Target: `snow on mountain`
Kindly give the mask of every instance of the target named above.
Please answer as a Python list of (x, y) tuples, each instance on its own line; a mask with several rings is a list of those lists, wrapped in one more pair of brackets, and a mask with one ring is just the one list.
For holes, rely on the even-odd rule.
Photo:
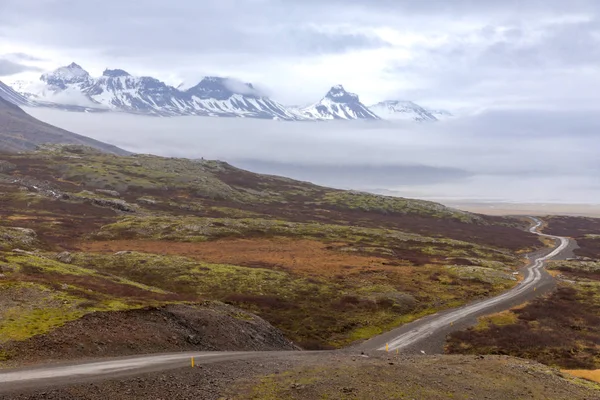
[(431, 112), (415, 103), (410, 101), (387, 100), (368, 107), (371, 111), (383, 119), (392, 120), (401, 120), (421, 122), (433, 122), (438, 120)]
[(46, 104), (50, 102), (66, 105), (83, 106), (92, 108), (142, 114), (164, 116), (197, 115), (205, 116), (246, 117), (291, 120), (300, 120), (305, 118), (284, 106), (259, 93), (252, 84), (239, 82), (233, 79), (217, 77), (206, 77), (198, 84), (186, 90), (177, 89), (151, 77), (136, 77), (121, 69), (108, 69), (98, 78), (93, 77), (76, 62), (41, 76), (38, 83), (15, 82), (15, 87), (27, 97)]
[(50, 73), (44, 74), (41, 76), (40, 80), (51, 86), (55, 87), (57, 90), (62, 89), (66, 89), (69, 84), (80, 84), (85, 85), (91, 78), (89, 73), (76, 63), (71, 63), (70, 65), (61, 67)]
[(90, 100), (97, 104), (116, 111), (156, 115), (180, 115), (181, 105), (177, 98), (181, 92), (152, 77), (136, 77), (121, 69), (106, 69), (101, 77), (90, 80), (88, 85), (81, 88), (81, 92), (87, 96)]
[(450, 119), (455, 117), (456, 116), (446, 110), (438, 109), (429, 109), (428, 111), (434, 116), (435, 116), (437, 120), (445, 120)]
[(215, 116), (236, 116), (258, 118), (290, 120), (299, 120), (303, 118), (292, 110), (282, 105), (263, 95), (249, 83), (243, 83), (232, 79), (219, 77), (205, 77), (199, 84), (189, 89), (185, 92), (188, 96), (195, 110), (203, 110), (208, 112), (208, 115)]
[[(390, 101), (379, 103), (370, 109), (360, 102), (358, 95), (348, 92), (340, 85), (334, 86), (318, 103), (301, 108), (285, 106), (271, 99), (253, 85), (230, 78), (207, 76), (195, 85), (182, 84), (176, 88), (152, 77), (144, 76), (134, 76), (121, 69), (106, 69), (100, 77), (93, 77), (77, 63), (71, 63), (52, 72), (43, 74), (37, 82), (16, 81), (11, 83), (14, 90), (5, 85), (0, 86), (0, 95), (15, 104), (36, 107), (50, 107), (73, 111), (97, 112), (114, 111), (157, 116), (208, 116), (257, 118), (294, 121), (317, 120), (354, 120), (359, 119), (376, 120), (382, 118), (416, 120), (414, 121), (436, 120), (436, 116), (412, 102)], [(450, 114), (439, 109), (435, 115), (445, 116)]]
[(0, 97), (8, 101), (13, 104), (20, 106), (27, 106), (32, 105), (32, 101), (23, 95), (14, 90), (9, 86), (0, 81)]
[(358, 95), (346, 91), (341, 84), (331, 88), (324, 98), (317, 103), (307, 107), (299, 109), (299, 112), (310, 119), (323, 120), (331, 120), (338, 119), (350, 120), (363, 119), (376, 120), (381, 119), (360, 102)]

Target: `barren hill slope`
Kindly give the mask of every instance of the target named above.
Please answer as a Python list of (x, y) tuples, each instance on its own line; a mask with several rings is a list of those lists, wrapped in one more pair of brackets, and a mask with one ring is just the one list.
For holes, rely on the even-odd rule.
[(29, 115), (18, 106), (0, 97), (0, 151), (16, 152), (21, 151), (34, 150), (41, 144), (49, 143), (58, 144), (73, 144), (86, 145), (108, 153), (124, 155), (129, 153), (117, 147), (80, 135), (58, 128), (38, 120)]

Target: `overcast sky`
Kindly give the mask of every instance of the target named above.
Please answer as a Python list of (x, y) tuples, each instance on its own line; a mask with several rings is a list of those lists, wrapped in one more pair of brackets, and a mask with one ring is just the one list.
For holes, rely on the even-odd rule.
[(151, 75), (175, 85), (183, 81), (195, 81), (206, 75), (230, 76), (257, 83), (274, 98), (286, 104), (302, 104), (317, 101), (333, 84), (342, 83), (349, 90), (358, 93), (366, 104), (386, 99), (410, 99), (426, 105), (454, 110), (475, 110), (488, 107), (518, 109), (595, 109), (600, 99), (600, 22), (600, 2), (595, 0), (451, 0), (170, 0), (0, 0), (0, 80), (37, 78), (40, 72), (76, 61), (96, 76), (106, 67), (125, 69), (135, 75)]

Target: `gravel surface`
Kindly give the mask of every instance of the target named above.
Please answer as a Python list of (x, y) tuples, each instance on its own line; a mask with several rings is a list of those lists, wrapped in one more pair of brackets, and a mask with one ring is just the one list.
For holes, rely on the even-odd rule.
[(404, 398), (427, 399), (451, 398), (503, 400), (508, 399), (560, 399), (571, 400), (600, 398), (600, 392), (589, 385), (564, 375), (559, 371), (533, 362), (502, 356), (410, 356), (381, 353), (369, 355), (332, 353), (312, 354), (291, 353), (285, 356), (203, 365), (198, 367), (174, 370), (167, 373), (153, 373), (134, 378), (82, 384), (34, 392), (8, 394), (0, 399), (29, 400), (39, 399), (60, 400), (152, 399), (163, 400), (196, 399), (200, 400), (233, 399), (317, 399), (326, 398), (371, 399)]

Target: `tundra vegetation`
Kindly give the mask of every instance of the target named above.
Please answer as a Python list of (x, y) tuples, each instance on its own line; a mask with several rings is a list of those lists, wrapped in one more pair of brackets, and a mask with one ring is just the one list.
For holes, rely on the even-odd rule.
[(4, 359), (19, 355), (1, 353), (2, 343), (30, 340), (91, 313), (114, 312), (168, 304), (192, 304), (209, 300), (225, 302), (263, 317), (304, 349), (334, 348), (364, 339), (424, 315), (502, 292), (517, 283), (512, 272), (523, 265), (523, 254), (543, 246), (536, 236), (525, 231), (527, 220), (483, 216), (451, 209), (435, 203), (331, 189), (304, 182), (243, 171), (223, 162), (167, 158), (145, 155), (122, 156), (108, 155), (80, 146), (51, 146), (32, 153), (3, 154), (0, 171), (0, 353)]
[(506, 312), (482, 318), (476, 327), (450, 335), (447, 345), (447, 351), (451, 353), (470, 354), (502, 354), (534, 359), (546, 364), (570, 370), (600, 370), (600, 234), (600, 219), (565, 217), (549, 217), (545, 230), (553, 234), (573, 237), (579, 246), (574, 251), (574, 256), (566, 260), (550, 261), (547, 267), (556, 278), (558, 285), (557, 290), (550, 294)]

